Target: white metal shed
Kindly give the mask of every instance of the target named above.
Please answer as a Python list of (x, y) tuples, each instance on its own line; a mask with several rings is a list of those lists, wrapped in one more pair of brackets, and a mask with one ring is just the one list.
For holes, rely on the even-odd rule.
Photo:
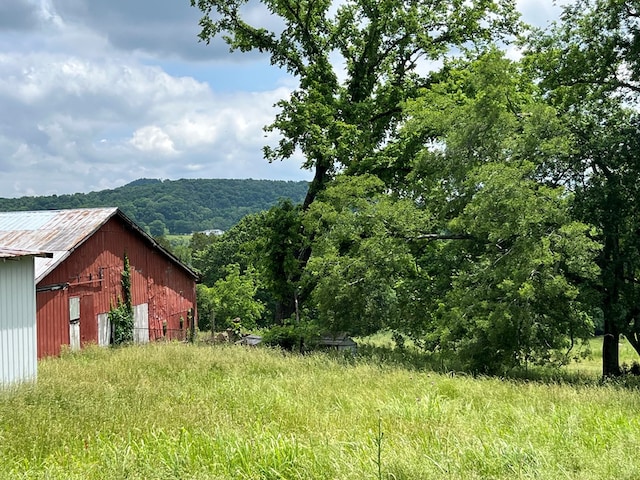
[(43, 252), (11, 249), (0, 246), (0, 387), (29, 380), (34, 380), (37, 376), (37, 347), (36, 324), (36, 309), (34, 257), (51, 257), (51, 255)]

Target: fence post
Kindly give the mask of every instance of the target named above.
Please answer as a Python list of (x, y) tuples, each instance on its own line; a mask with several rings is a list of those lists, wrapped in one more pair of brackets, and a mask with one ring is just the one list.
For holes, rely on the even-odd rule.
[(187, 316), (189, 324), (190, 332), (190, 340), (189, 338), (190, 343), (194, 343), (195, 341), (195, 321), (192, 308), (188, 310)]

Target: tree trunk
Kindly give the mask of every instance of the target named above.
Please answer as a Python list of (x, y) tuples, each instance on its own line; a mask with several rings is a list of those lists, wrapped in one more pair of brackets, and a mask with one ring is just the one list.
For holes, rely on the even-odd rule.
[(330, 178), (330, 167), (329, 169), (330, 162), (323, 160), (317, 160), (316, 162), (314, 178), (310, 184), (303, 205), (303, 211), (306, 211), (316, 198), (317, 194), (321, 192), (325, 187)]
[[(619, 334), (615, 332), (610, 332), (604, 334), (602, 357), (603, 355), (603, 377), (612, 377), (619, 376), (621, 372), (619, 364)], [(607, 330), (606, 325), (606, 319), (605, 322), (605, 331)]]
[[(324, 190), (331, 177), (330, 170), (330, 162), (326, 161), (317, 160), (316, 164), (314, 177), (309, 187), (302, 207), (303, 211), (307, 210), (320, 192)], [(299, 315), (298, 307), (305, 303), (312, 287), (307, 286), (307, 288), (301, 288), (298, 292), (294, 293), (294, 298), (279, 302), (276, 308), (276, 319), (277, 323), (282, 324), (284, 320), (289, 318), (294, 314)], [(301, 226), (306, 240), (297, 253), (297, 257), (300, 273), (295, 278), (289, 279), (289, 283), (299, 286), (301, 272), (303, 272), (311, 256), (312, 252), (311, 245), (313, 241), (313, 232), (305, 232), (303, 224)]]
[(288, 299), (285, 301), (277, 301), (275, 308), (275, 321), (278, 325), (282, 325), (296, 313), (295, 303)]
[(619, 346), (620, 328), (617, 308), (620, 300), (620, 286), (624, 279), (624, 272), (619, 252), (619, 240), (614, 226), (606, 231), (603, 252), (602, 278), (603, 284), (603, 296), (604, 335), (602, 355), (603, 359), (603, 377), (612, 377), (621, 375), (619, 360)]

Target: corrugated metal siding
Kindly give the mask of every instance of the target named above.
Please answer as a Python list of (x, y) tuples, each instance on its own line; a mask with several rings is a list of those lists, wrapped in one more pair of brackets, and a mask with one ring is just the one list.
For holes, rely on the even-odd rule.
[(0, 385), (13, 383), (37, 378), (36, 324), (36, 306), (34, 286), (34, 261), (32, 257), (22, 257), (12, 260), (0, 260)]
[(69, 345), (69, 321), (68, 300), (70, 296), (81, 298), (80, 327), (83, 344), (99, 342), (98, 316), (103, 315), (122, 297), (121, 276), (125, 251), (129, 259), (131, 270), (132, 300), (134, 305), (148, 304), (149, 336), (151, 340), (163, 337), (163, 325), (165, 321), (168, 332), (180, 329), (180, 318), (183, 318), (182, 331), (190, 327), (187, 320), (189, 309), (195, 310), (195, 282), (193, 277), (158, 250), (151, 247), (146, 240), (119, 217), (111, 218), (73, 252), (37, 285), (40, 289), (50, 285), (69, 285), (66, 289), (38, 293), (38, 327), (43, 334), (38, 336), (38, 351), (39, 357), (59, 354), (61, 345)]

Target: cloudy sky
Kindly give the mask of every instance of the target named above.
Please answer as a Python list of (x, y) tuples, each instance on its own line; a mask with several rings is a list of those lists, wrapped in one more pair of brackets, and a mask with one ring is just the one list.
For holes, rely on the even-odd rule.
[[(242, 178), (308, 180), (311, 173), (300, 169), (300, 159), (270, 164), (262, 158), (262, 145), (276, 140), (273, 134), (266, 138), (262, 129), (275, 115), (274, 103), (287, 95), (293, 86), (292, 80), (258, 55), (228, 54), (228, 48), (219, 41), (208, 45), (197, 41), (199, 13), (187, 0), (0, 0), (0, 197), (73, 193), (115, 188), (138, 178)], [(525, 21), (544, 26), (558, 11), (552, 0), (518, 0)]]

